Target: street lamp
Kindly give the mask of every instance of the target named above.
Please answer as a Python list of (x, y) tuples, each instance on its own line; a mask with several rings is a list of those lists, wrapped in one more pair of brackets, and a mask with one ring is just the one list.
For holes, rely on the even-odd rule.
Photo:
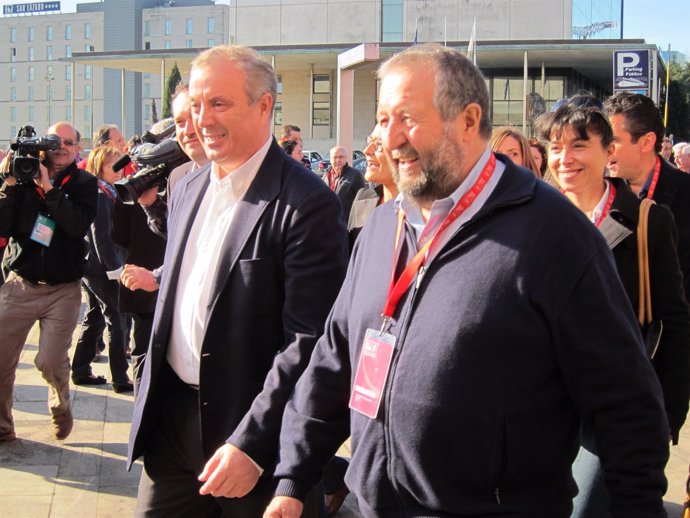
[(52, 103), (51, 105), (52, 99), (52, 83), (55, 79), (53, 76), (51, 71), (48, 71), (44, 78), (47, 84), (47, 88), (46, 93), (47, 91), (48, 111), (48, 127), (52, 126), (51, 125)]

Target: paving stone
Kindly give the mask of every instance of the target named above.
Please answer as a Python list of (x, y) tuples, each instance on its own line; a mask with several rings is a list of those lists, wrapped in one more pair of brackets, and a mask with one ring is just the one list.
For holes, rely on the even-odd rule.
[(48, 444), (42, 441), (30, 440), (21, 437), (13, 441), (0, 443), (0, 462), (1, 470), (9, 466), (53, 465), (58, 466), (60, 462), (60, 458), (62, 454), (62, 448), (53, 444)]
[(10, 518), (49, 518), (52, 500), (52, 496), (42, 496), (38, 497), (34, 496), (30, 498), (19, 496), (4, 496), (0, 495), (0, 509), (3, 511), (1, 516)]
[(52, 496), (54, 492), (55, 479), (57, 474), (58, 469), (58, 465), (7, 465), (3, 463), (3, 467), (0, 470), (0, 495), (5, 496), (13, 496), (17, 497), (22, 496), (30, 497), (41, 496)]
[(82, 477), (76, 476), (60, 477), (56, 482), (54, 494), (51, 507), (50, 518), (61, 518), (92, 517), (96, 516), (99, 495), (98, 492), (98, 476), (90, 476)]
[(94, 518), (121, 518), (132, 515), (136, 504), (136, 496), (138, 488), (138, 483), (133, 485), (103, 486), (99, 486), (99, 496), (97, 512)]

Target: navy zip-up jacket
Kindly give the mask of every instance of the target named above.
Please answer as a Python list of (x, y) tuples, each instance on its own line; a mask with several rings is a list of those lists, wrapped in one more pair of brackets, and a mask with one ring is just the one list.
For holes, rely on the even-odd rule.
[[(345, 283), (329, 317), (325, 330), (286, 410), (282, 429), (278, 495), (302, 497), (306, 489), (318, 480), (321, 467), (351, 431), (353, 456), (345, 481), (356, 496), (364, 517), (568, 517), (576, 489), (570, 469), (578, 448), (581, 418), (594, 424), (614, 517), (665, 517), (662, 500), (666, 487), (664, 467), (668, 457), (668, 429), (659, 384), (642, 347), (640, 332), (607, 245), (597, 229), (559, 193), (498, 154), (507, 167), (496, 188), (479, 212), (456, 232), (428, 266), (423, 277), (401, 299), (390, 331), (397, 339), (383, 400), (376, 420), (348, 410), (349, 393), (367, 327), (378, 330), (390, 279), (397, 216), (392, 202), (377, 209), (357, 241)], [(408, 229), (398, 270), (411, 258), (416, 247)]]

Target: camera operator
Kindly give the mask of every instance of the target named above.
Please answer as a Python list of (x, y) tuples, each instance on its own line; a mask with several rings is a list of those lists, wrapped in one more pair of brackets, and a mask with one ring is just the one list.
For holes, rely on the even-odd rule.
[[(77, 168), (75, 160), (79, 147), (79, 139), (75, 128), (67, 122), (58, 122), (46, 131), (59, 137), (59, 149), (40, 152), (43, 159), (33, 180), (18, 182), (16, 176), (7, 176), (0, 192), (0, 235), (10, 237), (3, 266), (9, 269), (9, 275), (0, 290), (0, 327), (3, 335), (0, 350), (0, 442), (15, 439), (15, 433), (12, 415), (13, 388), (16, 369), (22, 348), (35, 321), (40, 320), (40, 336), (35, 363), (49, 386), (48, 404), (52, 419), (53, 432), (57, 439), (65, 439), (71, 431), (73, 422), (69, 398), (70, 365), (68, 353), (78, 318), (81, 301), (80, 282), (86, 261), (85, 235), (95, 217), (97, 208), (97, 181), (95, 177)], [(0, 172), (7, 173), (15, 155), (22, 155), (20, 146), (0, 163)]]

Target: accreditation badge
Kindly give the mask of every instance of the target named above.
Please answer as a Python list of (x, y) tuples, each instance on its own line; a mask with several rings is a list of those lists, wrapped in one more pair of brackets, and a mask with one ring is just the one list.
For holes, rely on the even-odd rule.
[(349, 404), (351, 409), (373, 419), (377, 417), (384, 391), (395, 347), (395, 336), (378, 330), (367, 329), (358, 363)]
[(54, 220), (43, 214), (39, 214), (34, 225), (30, 238), (32, 240), (46, 247), (50, 246), (53, 237), (56, 224)]

